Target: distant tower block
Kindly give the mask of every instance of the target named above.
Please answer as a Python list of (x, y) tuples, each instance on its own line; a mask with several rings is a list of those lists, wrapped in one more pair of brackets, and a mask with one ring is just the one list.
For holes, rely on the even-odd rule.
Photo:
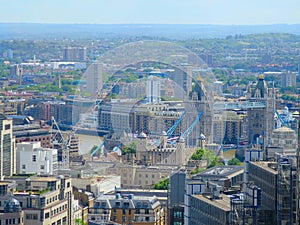
[(248, 131), (249, 129), (248, 139), (249, 143), (256, 144), (259, 137), (262, 137), (264, 141), (264, 146), (268, 143), (271, 136), (272, 132), (275, 128), (274, 118), (275, 108), (275, 92), (274, 88), (268, 88), (267, 84), (264, 79), (264, 75), (260, 75), (257, 83), (255, 87), (247, 89), (247, 100), (251, 102), (261, 102), (265, 104), (265, 108), (250, 108), (247, 110), (248, 120)]
[(63, 51), (63, 60), (69, 62), (79, 62), (86, 61), (87, 57), (87, 48), (85, 47), (65, 47)]
[(153, 76), (149, 76), (149, 79), (148, 77), (146, 88), (147, 100), (152, 103), (159, 102), (160, 100), (160, 82), (159, 78)]
[(189, 95), (189, 94), (192, 90), (192, 67), (190, 66), (185, 66), (180, 69), (176, 68), (174, 72), (171, 76), (171, 77), (175, 82), (178, 86), (176, 87), (180, 88), (175, 91), (175, 97), (181, 99), (187, 99)]
[(86, 88), (87, 92), (91, 94), (93, 96), (97, 95), (98, 92), (102, 89), (103, 85), (103, 79), (102, 64), (100, 63), (93, 63), (89, 65), (88, 65), (87, 69), (85, 73), (86, 79)]
[(57, 74), (57, 79), (56, 77), (57, 81), (57, 87), (60, 88), (61, 88), (61, 75), (59, 74)]
[(13, 65), (10, 69), (10, 77), (13, 78), (17, 78), (18, 76), (19, 81), (19, 85), (23, 85), (22, 84), (23, 68), (19, 65)]

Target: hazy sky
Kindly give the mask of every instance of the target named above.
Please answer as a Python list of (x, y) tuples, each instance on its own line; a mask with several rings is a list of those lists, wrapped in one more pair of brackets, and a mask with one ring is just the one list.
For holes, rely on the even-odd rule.
[(109, 24), (131, 23), (172, 24), (265, 24), (286, 23), (291, 24), (300, 23), (300, 0), (0, 0), (0, 22), (23, 22), (46, 23), (86, 23)]

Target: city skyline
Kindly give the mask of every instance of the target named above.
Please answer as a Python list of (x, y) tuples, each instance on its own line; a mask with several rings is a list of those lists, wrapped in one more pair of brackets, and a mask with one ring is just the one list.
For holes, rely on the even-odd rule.
[(35, 0), (23, 1), (18, 0), (9, 2), (8, 0), (0, 10), (0, 23), (30, 23), (83, 24), (166, 24), (207, 24), (230, 25), (289, 24), (296, 24), (300, 23), (300, 17), (299, 13), (300, 7), (300, 2), (293, 0), (288, 1), (274, 0), (244, 2), (243, 4), (236, 0), (223, 1), (219, 0), (215, 0), (207, 2), (194, 0), (186, 1), (172, 0), (157, 1), (141, 1), (137, 0), (121, 1), (117, 0), (111, 1), (101, 1), (91, 0), (83, 1), (79, 0), (73, 1), (68, 0), (64, 1), (53, 0), (40, 2)]

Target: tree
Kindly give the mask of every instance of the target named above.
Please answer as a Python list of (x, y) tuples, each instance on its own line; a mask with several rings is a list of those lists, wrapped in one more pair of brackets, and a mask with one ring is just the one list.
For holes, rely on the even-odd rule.
[(169, 185), (169, 178), (165, 178), (163, 179), (157, 183), (152, 186), (153, 189), (160, 190), (167, 190)]
[(85, 223), (84, 222), (82, 219), (78, 218), (75, 220), (75, 224), (78, 225), (88, 225)]
[(192, 154), (191, 159), (194, 160), (206, 160), (207, 162), (207, 169), (216, 166), (223, 165), (225, 164), (221, 161), (219, 159), (213, 151), (206, 149), (198, 149), (197, 151)]
[(136, 142), (132, 142), (128, 145), (130, 146), (127, 146), (123, 147), (122, 151), (122, 155), (131, 154), (135, 154), (136, 152)]
[(199, 149), (195, 152), (192, 154), (191, 159), (194, 160), (202, 160), (204, 155), (204, 149), (200, 149), (202, 148)]
[(233, 158), (228, 161), (228, 165), (234, 165), (239, 166), (243, 165), (241, 161), (240, 160), (236, 158)]

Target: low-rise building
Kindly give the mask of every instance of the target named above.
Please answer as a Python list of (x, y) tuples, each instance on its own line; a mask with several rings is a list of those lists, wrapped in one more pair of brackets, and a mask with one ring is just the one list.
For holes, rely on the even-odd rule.
[(89, 221), (94, 221), (98, 223), (107, 223), (111, 221), (114, 222), (125, 225), (130, 225), (128, 224), (137, 225), (147, 224), (152, 225), (161, 225), (165, 224), (164, 217), (164, 211), (157, 197), (135, 196), (131, 194), (127, 196), (122, 196), (119, 194), (114, 195), (105, 195), (100, 197), (96, 199), (93, 207), (89, 209)]
[[(71, 225), (75, 224), (75, 218), (83, 219), (82, 207), (74, 200), (72, 192), (71, 178), (62, 176), (58, 177), (48, 176), (23, 176), (15, 181), (12, 176), (9, 181), (0, 183), (0, 202), (15, 202), (15, 205), (19, 205), (22, 210), (23, 219), (21, 224), (42, 225), (55, 225), (59, 224), (64, 225)], [(0, 210), (5, 209), (0, 206)], [(20, 185), (15, 184), (20, 182)], [(19, 204), (16, 204), (18, 200)]]
[(57, 149), (42, 148), (40, 142), (25, 142), (17, 144), (17, 170), (17, 174), (26, 173), (24, 174), (33, 173), (40, 175), (56, 175), (58, 166), (57, 159), (57, 153), (58, 155)]

